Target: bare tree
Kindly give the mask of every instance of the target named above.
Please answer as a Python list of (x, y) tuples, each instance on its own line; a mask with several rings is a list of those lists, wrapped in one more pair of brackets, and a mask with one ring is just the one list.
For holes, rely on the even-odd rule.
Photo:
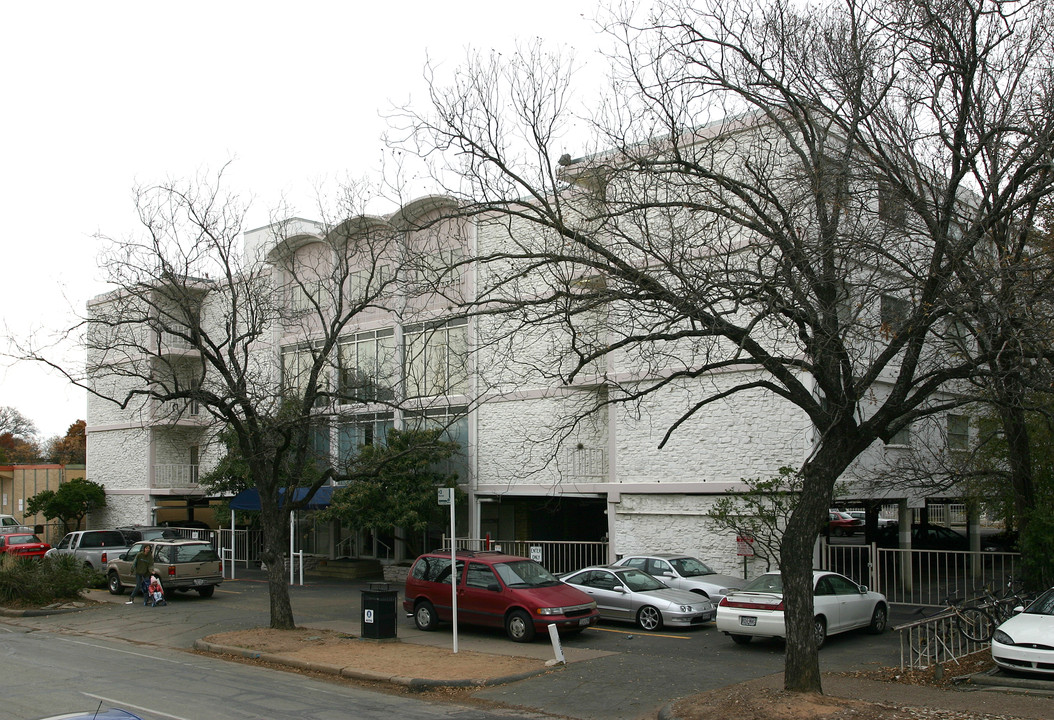
[(943, 414), (969, 401), (962, 383), (989, 372), (993, 349), (957, 354), (947, 332), (970, 302), (987, 302), (978, 274), (998, 228), (1016, 226), (1051, 189), (1051, 143), (1054, 132), (1051, 19), (1047, 2), (844, 0), (806, 9), (778, 0), (760, 7), (745, 2), (662, 3), (646, 18), (616, 17), (607, 28), (620, 44), (612, 59), (612, 93), (594, 116), (593, 148), (575, 160), (559, 143), (574, 121), (572, 76), (564, 63), (536, 48), (511, 58), (474, 58), (447, 83), (433, 77), (430, 109), (396, 112), (397, 144), (427, 159), (445, 191), (461, 199), (461, 211), (480, 218), (476, 312), (492, 318), (491, 343), (524, 348), (523, 335), (553, 338), (529, 368), (531, 353), (515, 353), (520, 373), (595, 390), (572, 424), (615, 403), (635, 405), (671, 387), (689, 388), (688, 399), (661, 444), (711, 404), (741, 393), (767, 392), (804, 412), (815, 429), (812, 453), (798, 469), (802, 489), (780, 546), (787, 614), (786, 688), (798, 691), (821, 690), (812, 604), (812, 550), (838, 480), (867, 449), (926, 417)]
[[(225, 451), (220, 440), (231, 443), (245, 463), (247, 479), (260, 493), (263, 558), (268, 570), (271, 628), (291, 628), (294, 622), (283, 566), (290, 514), (307, 505), (318, 488), (335, 476), (328, 443), (331, 427), (345, 409), (358, 403), (395, 405), (398, 395), (378, 392), (393, 382), (366, 365), (342, 359), (340, 339), (365, 314), (387, 312), (406, 256), (403, 230), (364, 214), (354, 189), (349, 188), (334, 221), (317, 223), (287, 218), (253, 234), (256, 242), (243, 249), (243, 207), (221, 190), (222, 171), (214, 181), (170, 182), (138, 189), (135, 201), (144, 232), (130, 239), (105, 238), (109, 249), (102, 263), (115, 290), (92, 301), (79, 328), (85, 338), (88, 360), (85, 376), (66, 375), (104, 402), (96, 407), (161, 424), (195, 416), (204, 447), (211, 443), (212, 463)], [(393, 357), (378, 364), (390, 368)]]

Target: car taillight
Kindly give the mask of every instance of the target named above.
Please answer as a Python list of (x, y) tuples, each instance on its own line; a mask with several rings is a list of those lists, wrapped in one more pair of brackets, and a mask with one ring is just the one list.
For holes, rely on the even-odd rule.
[(730, 600), (726, 595), (719, 604), (720, 606), (744, 609), (751, 609), (773, 611), (784, 611), (784, 604), (782, 601), (774, 602), (755, 602), (739, 600)]
[(174, 577), (176, 574), (176, 568), (174, 565), (170, 565), (169, 567), (168, 565), (168, 573), (167, 573), (170, 577)]
[(105, 565), (108, 561), (106, 552), (101, 553), (101, 563)]

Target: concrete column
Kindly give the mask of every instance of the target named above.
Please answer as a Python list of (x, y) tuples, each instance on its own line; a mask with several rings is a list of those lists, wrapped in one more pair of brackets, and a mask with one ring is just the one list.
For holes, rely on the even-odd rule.
[[(903, 550), (911, 550), (911, 528), (913, 516), (913, 512), (906, 499), (898, 500), (898, 535), (899, 541), (898, 546)], [(911, 552), (899, 552), (898, 557), (898, 572), (900, 579), (900, 588), (907, 598), (913, 590), (912, 561)]]
[(972, 554), (970, 560), (970, 573), (976, 585), (982, 576), (982, 567), (983, 563), (980, 560), (981, 544), (980, 521), (980, 512), (975, 503), (967, 503), (967, 529), (969, 548)]

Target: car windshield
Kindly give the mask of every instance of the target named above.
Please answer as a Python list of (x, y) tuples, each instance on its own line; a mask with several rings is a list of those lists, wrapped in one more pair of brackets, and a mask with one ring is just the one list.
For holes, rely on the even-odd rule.
[(671, 564), (682, 577), (691, 577), (715, 574), (714, 570), (696, 558), (687, 557), (685, 558), (675, 558), (670, 560)]
[(636, 569), (631, 569), (623, 572), (619, 572), (618, 576), (630, 591), (639, 592), (657, 590), (663, 589), (668, 587), (663, 583), (648, 574)]
[(1032, 604), (1030, 604), (1024, 612), (1027, 614), (1054, 616), (1054, 587), (1041, 594)]
[(540, 587), (557, 585), (561, 582), (541, 565), (531, 560), (516, 561), (496, 564), (494, 568), (505, 585), (509, 587)]
[(746, 584), (741, 590), (745, 591), (782, 593), (782, 578), (780, 574), (763, 574)]

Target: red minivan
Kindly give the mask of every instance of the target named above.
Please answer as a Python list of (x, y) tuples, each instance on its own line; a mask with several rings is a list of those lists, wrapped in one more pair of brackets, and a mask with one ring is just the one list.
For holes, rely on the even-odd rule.
[[(531, 642), (538, 632), (547, 632), (547, 625), (555, 624), (561, 633), (574, 633), (597, 623), (599, 615), (596, 603), (589, 595), (560, 581), (540, 564), (527, 558), (488, 551), (458, 551), (456, 559), (458, 621), (469, 624), (504, 628), (509, 638), (517, 642)], [(439, 621), (452, 621), (451, 574), (451, 556), (449, 552), (437, 551), (417, 558), (406, 580), (403, 607), (419, 629), (427, 631), (435, 630)]]

